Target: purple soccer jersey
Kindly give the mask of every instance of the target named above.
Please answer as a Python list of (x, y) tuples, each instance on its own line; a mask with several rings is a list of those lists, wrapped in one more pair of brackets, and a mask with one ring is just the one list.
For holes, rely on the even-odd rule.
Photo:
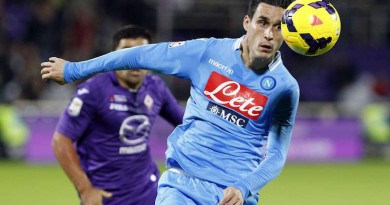
[(181, 124), (184, 111), (162, 80), (158, 76), (150, 74), (145, 77), (143, 84), (137, 92), (132, 92), (120, 86), (114, 72), (97, 75), (78, 86), (78, 89), (59, 121), (57, 127), (58, 132), (72, 139), (75, 143), (82, 167), (95, 187), (100, 188), (113, 193), (113, 197), (104, 200), (104, 204), (115, 205), (138, 204), (154, 204), (159, 174), (156, 166), (151, 156), (148, 141), (151, 128), (158, 114), (175, 126)]

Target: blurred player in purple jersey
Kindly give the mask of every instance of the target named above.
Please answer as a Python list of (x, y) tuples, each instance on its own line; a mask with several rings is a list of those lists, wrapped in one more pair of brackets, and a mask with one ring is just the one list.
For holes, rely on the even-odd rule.
[[(159, 181), (156, 205), (194, 205), (199, 204), (216, 205), (232, 204), (239, 205), (256, 205), (259, 200), (259, 191), (281, 173), (286, 160), (299, 100), (299, 84), (283, 64), (280, 48), (283, 42), (281, 30), (282, 17), (291, 0), (251, 0), (247, 14), (243, 19), (243, 27), (247, 34), (239, 38), (217, 38), (197, 39), (179, 42), (166, 42), (146, 45), (114, 52), (90, 60), (79, 62), (72, 62), (53, 57), (42, 63), (41, 75), (43, 80), (52, 80), (60, 84), (69, 83), (102, 72), (142, 68), (176, 76), (191, 80), (191, 95), (187, 102), (183, 123), (176, 127), (168, 139), (168, 148), (166, 152), (166, 164), (169, 169), (163, 173)], [(313, 7), (328, 6), (326, 1), (314, 2)]]
[[(157, 194), (157, 183), (159, 176), (159, 171), (151, 156), (148, 140), (151, 129), (158, 115), (160, 115), (173, 125), (176, 126), (182, 123), (183, 110), (162, 80), (158, 76), (150, 74), (146, 70), (134, 69), (135, 70), (117, 71), (99, 74), (79, 85), (75, 94), (59, 121), (53, 138), (52, 145), (58, 161), (78, 192), (82, 205), (153, 205)], [(128, 25), (119, 29), (113, 36), (113, 49), (116, 50), (148, 44), (151, 40), (151, 34), (144, 28), (133, 25)]]

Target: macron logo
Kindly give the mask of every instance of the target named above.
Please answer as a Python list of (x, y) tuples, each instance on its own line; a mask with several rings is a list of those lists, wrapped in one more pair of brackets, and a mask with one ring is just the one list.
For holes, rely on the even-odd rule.
[(212, 59), (209, 59), (208, 63), (214, 66), (231, 75), (233, 74), (233, 70), (228, 66), (222, 64)]

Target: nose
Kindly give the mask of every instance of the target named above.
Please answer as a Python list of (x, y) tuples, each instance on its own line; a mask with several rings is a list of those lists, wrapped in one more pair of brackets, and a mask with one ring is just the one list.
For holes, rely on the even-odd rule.
[(265, 29), (264, 34), (265, 39), (270, 40), (274, 39), (273, 38), (273, 34), (272, 27)]

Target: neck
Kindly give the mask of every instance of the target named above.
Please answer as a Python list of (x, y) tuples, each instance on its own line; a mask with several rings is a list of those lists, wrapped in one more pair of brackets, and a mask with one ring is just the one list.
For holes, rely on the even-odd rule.
[(132, 83), (125, 81), (124, 81), (119, 78), (118, 77), (118, 81), (120, 86), (133, 92), (134, 92), (138, 91), (142, 84), (142, 82), (141, 82), (137, 84)]
[(251, 69), (254, 70), (260, 70), (267, 69), (269, 64), (271, 63), (274, 58), (274, 57), (271, 59), (267, 59), (259, 57), (258, 57), (249, 49), (249, 45), (247, 41), (247, 40), (246, 36), (241, 43), (240, 47), (241, 53), (241, 58), (246, 66)]

